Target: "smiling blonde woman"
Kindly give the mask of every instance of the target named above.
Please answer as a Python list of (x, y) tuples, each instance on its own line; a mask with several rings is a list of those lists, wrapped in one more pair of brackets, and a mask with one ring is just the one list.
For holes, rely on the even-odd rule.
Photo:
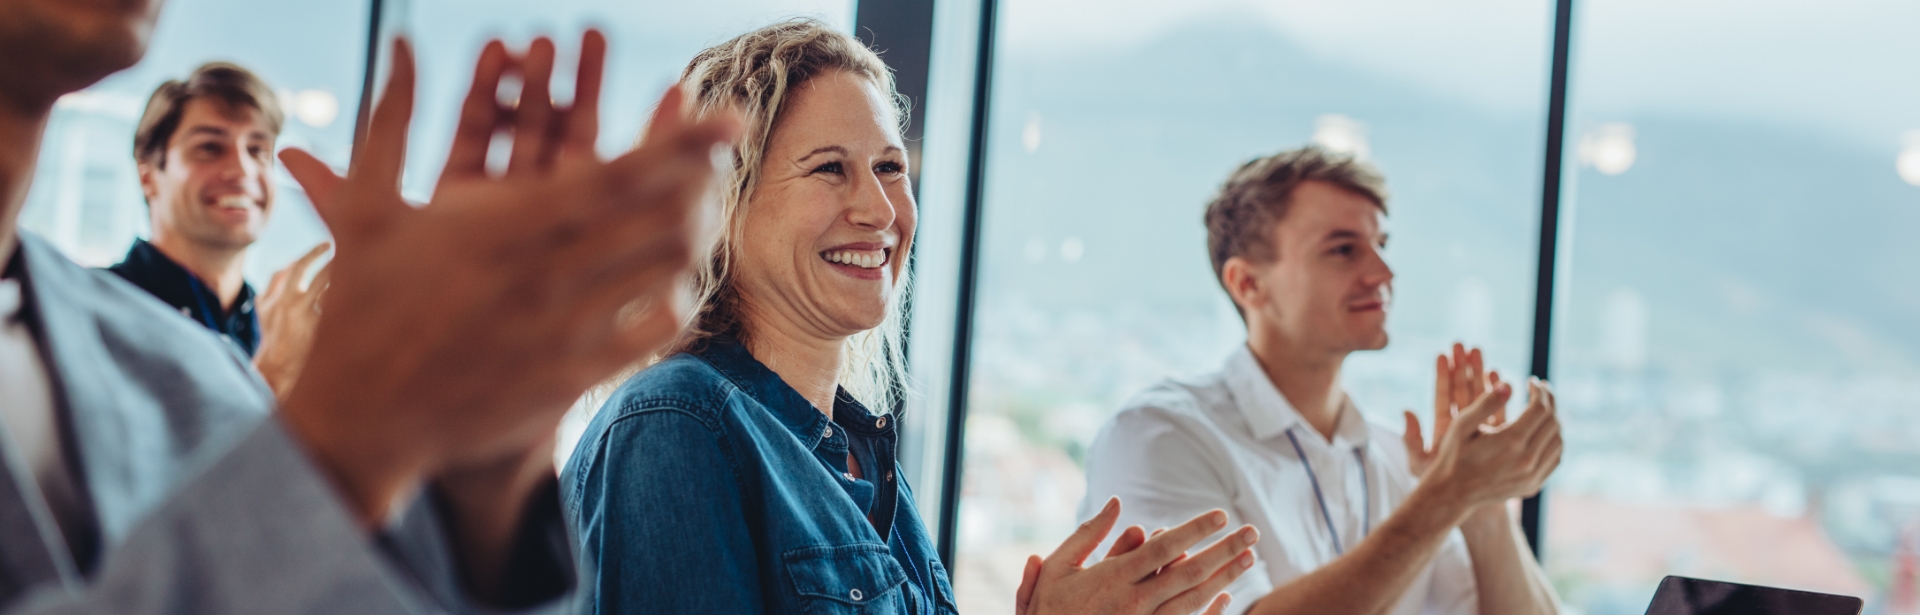
[[(948, 574), (897, 470), (897, 417), (887, 414), (902, 387), (898, 311), (917, 219), (900, 125), (902, 107), (885, 64), (863, 44), (814, 20), (792, 20), (756, 30), (700, 53), (682, 76), (682, 85), (704, 110), (736, 109), (749, 120), (723, 195), (723, 234), (699, 278), (700, 303), (693, 323), (669, 357), (623, 383), (592, 421), (562, 476), (563, 500), (586, 558), (595, 564), (596, 613), (953, 613), (956, 607)], [(1219, 590), (1251, 565), (1254, 531), (1246, 527), (1183, 559), (1187, 548), (1225, 529), (1225, 513), (1211, 512), (1149, 540), (1139, 528), (1125, 529), (1107, 558), (1093, 567), (1080, 566), (1113, 527), (1119, 504), (1112, 503), (1046, 559), (1032, 558), (1016, 600), (1024, 613), (1186, 613), (1225, 606)]]

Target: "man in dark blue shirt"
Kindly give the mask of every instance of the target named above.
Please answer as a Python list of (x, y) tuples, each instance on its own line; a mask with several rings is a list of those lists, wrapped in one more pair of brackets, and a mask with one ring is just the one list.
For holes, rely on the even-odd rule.
[(308, 266), (326, 250), (324, 245), (276, 276), (266, 293), (259, 297), (243, 278), (245, 252), (263, 231), (274, 203), (274, 144), (285, 120), (274, 92), (263, 80), (237, 65), (216, 62), (202, 65), (184, 80), (164, 82), (151, 97), (137, 127), (133, 146), (142, 188), (151, 213), (152, 240), (137, 240), (124, 261), (109, 269), (220, 336), (250, 357), (277, 393), (286, 391), (302, 362), (317, 313), (313, 308), (325, 279), (309, 288), (300, 284)]
[(259, 321), (254, 305), (255, 293), (250, 285), (242, 280), (232, 301), (223, 301), (222, 297), (190, 271), (166, 255), (162, 250), (146, 240), (136, 239), (134, 245), (122, 262), (112, 266), (109, 270), (179, 310), (182, 314), (216, 333), (250, 356), (254, 356), (260, 342)]

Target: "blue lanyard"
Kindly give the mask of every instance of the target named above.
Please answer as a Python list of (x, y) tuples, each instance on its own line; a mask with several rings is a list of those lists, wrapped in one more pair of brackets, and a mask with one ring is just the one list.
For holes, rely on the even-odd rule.
[(213, 312), (209, 307), (205, 297), (212, 293), (193, 275), (189, 274), (188, 276), (192, 292), (200, 310), (202, 324), (217, 333), (223, 332), (222, 328), (216, 323)]
[[(1345, 554), (1341, 543), (1339, 534), (1334, 522), (1313, 468), (1293, 431), (1289, 429), (1286, 433), (1296, 452), (1300, 461), (1305, 469), (1333, 544), (1336, 558)], [(1363, 525), (1362, 540), (1370, 534), (1371, 516), (1371, 491), (1366, 462), (1362, 450), (1355, 448), (1354, 455), (1360, 466), (1363, 489)]]

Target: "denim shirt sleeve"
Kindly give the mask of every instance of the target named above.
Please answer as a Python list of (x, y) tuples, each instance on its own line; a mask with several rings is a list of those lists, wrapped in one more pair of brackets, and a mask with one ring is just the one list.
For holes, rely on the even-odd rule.
[(718, 422), (673, 407), (637, 410), (614, 421), (598, 445), (599, 469), (586, 477), (581, 491), (600, 499), (601, 505), (583, 520), (581, 532), (589, 557), (598, 558), (593, 582), (597, 591), (595, 613), (767, 613), (758, 588), (760, 581), (752, 536), (739, 528), (749, 527), (739, 478)]

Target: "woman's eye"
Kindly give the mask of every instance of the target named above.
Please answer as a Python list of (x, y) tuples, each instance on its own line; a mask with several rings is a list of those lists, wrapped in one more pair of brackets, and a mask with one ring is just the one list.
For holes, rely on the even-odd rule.
[(897, 162), (888, 161), (880, 163), (875, 167), (875, 172), (881, 174), (899, 174), (904, 172), (904, 165)]
[(1354, 255), (1355, 249), (1351, 244), (1345, 244), (1334, 248), (1330, 253), (1331, 254), (1344, 257)]
[(842, 164), (838, 161), (825, 163), (813, 169), (812, 173), (824, 173), (841, 174), (843, 171)]

